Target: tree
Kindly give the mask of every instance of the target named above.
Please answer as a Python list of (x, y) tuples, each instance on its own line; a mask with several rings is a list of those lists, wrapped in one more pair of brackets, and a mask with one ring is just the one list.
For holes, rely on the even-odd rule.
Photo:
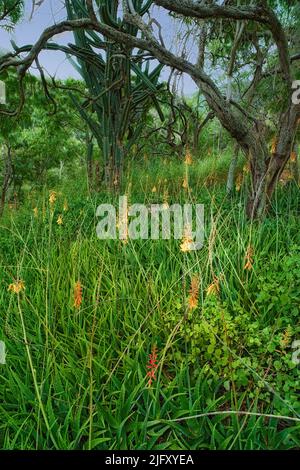
[[(81, 84), (73, 80), (63, 83), (57, 82), (51, 90), (51, 100), (45, 98), (41, 81), (35, 77), (28, 75), (26, 77), (27, 97), (25, 105), (21, 113), (14, 117), (0, 117), (0, 146), (2, 157), (0, 161), (0, 216), (2, 215), (6, 202), (10, 197), (10, 191), (17, 200), (21, 195), (21, 190), (24, 183), (41, 187), (46, 183), (50, 170), (59, 168), (68, 163), (75, 164), (76, 158), (83, 154), (86, 129), (74, 111), (70, 97), (64, 92), (64, 87), (72, 88), (76, 99), (81, 91)], [(17, 75), (11, 72), (6, 76), (6, 82), (9, 90), (8, 97), (8, 106), (15, 106), (19, 99)], [(53, 107), (57, 111), (53, 113)], [(52, 107), (48, 106), (50, 101)]]
[[(119, 185), (125, 155), (129, 153), (131, 148), (138, 140), (143, 129), (145, 115), (152, 103), (160, 111), (156, 98), (156, 93), (160, 90), (161, 86), (158, 82), (162, 66), (159, 65), (150, 70), (150, 57), (145, 60), (141, 51), (134, 51), (132, 47), (127, 47), (117, 42), (113, 42), (102, 35), (81, 29), (74, 31), (75, 45), (69, 45), (70, 52), (77, 57), (77, 61), (74, 65), (84, 80), (90, 96), (90, 100), (81, 103), (73, 97), (73, 101), (80, 114), (89, 127), (101, 150), (105, 166), (105, 180), (111, 187)], [(118, 1), (103, 0), (99, 3), (99, 10), (102, 22), (110, 27), (116, 26), (134, 37), (138, 34), (138, 29), (125, 21), (120, 14), (118, 7)], [(89, 15), (84, 0), (67, 0), (66, 5), (69, 20), (81, 19)], [(149, 11), (150, 3), (142, 0), (136, 0), (135, 5), (141, 17)], [(88, 105), (91, 112), (87, 112)]]

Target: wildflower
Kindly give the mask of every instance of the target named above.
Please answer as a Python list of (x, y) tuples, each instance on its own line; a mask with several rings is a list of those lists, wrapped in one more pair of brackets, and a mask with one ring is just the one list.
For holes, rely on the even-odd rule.
[(63, 211), (66, 212), (67, 212), (69, 208), (68, 209), (68, 204), (66, 199), (64, 200)]
[(51, 191), (50, 194), (49, 198), (49, 202), (52, 206), (55, 202), (57, 197), (57, 193), (55, 191)]
[(163, 197), (163, 205), (164, 209), (168, 209), (169, 208), (168, 199), (169, 198), (168, 189), (165, 189)]
[(246, 252), (245, 259), (246, 263), (244, 267), (244, 270), (248, 270), (249, 271), (253, 269), (253, 265), (254, 261), (253, 259), (254, 253), (254, 248), (249, 245)]
[(289, 169), (285, 169), (287, 170), (284, 170), (279, 181), (281, 185), (285, 185), (286, 184), (291, 180), (293, 179), (293, 176), (290, 170)]
[(19, 280), (9, 285), (8, 290), (16, 294), (19, 294), (20, 292), (25, 290), (25, 284), (23, 280)]
[(280, 343), (282, 349), (286, 349), (290, 344), (292, 336), (292, 333), (291, 328), (292, 327), (288, 326), (281, 338)]
[(188, 306), (189, 310), (191, 310), (197, 308), (198, 304), (199, 290), (199, 277), (200, 276), (196, 275), (192, 277), (190, 291), (189, 289)]
[(150, 370), (147, 372), (148, 382), (148, 387), (151, 387), (152, 383), (152, 382), (156, 380), (156, 371), (158, 367), (157, 360), (157, 348), (155, 344), (152, 348), (152, 351), (150, 355), (149, 356), (149, 360), (146, 368)]
[(156, 186), (153, 186), (152, 191), (151, 189), (152, 193), (156, 193), (157, 191), (157, 190)]
[(207, 295), (218, 295), (220, 291), (220, 285), (219, 278), (215, 276), (214, 275), (214, 279), (213, 283), (211, 283), (207, 289)]
[(63, 220), (62, 215), (59, 215), (57, 220), (57, 224), (61, 226), (62, 224), (63, 226)]
[(184, 230), (184, 234), (181, 245), (180, 246), (181, 251), (185, 253), (191, 251), (192, 249), (191, 244), (192, 246), (193, 240), (191, 230), (191, 228), (189, 227), (185, 227)]
[(36, 206), (33, 210), (34, 216), (36, 219), (38, 216), (38, 209)]
[(82, 286), (80, 282), (81, 281), (77, 281), (74, 288), (74, 307), (78, 309), (79, 308), (80, 308), (82, 301)]
[(297, 153), (294, 151), (292, 151), (290, 155), (290, 159), (292, 163), (295, 163), (297, 159)]
[(240, 174), (239, 174), (236, 180), (236, 191), (239, 192), (241, 188), (243, 180), (243, 176)]
[[(128, 208), (126, 204), (125, 206), (123, 206), (119, 213), (118, 220), (116, 224), (117, 229), (118, 227), (119, 233), (119, 237), (122, 243), (125, 245), (128, 243), (129, 234), (128, 229)], [(127, 198), (127, 193), (126, 196)]]
[(184, 163), (187, 165), (192, 165), (192, 157), (190, 152), (188, 148), (187, 150)]

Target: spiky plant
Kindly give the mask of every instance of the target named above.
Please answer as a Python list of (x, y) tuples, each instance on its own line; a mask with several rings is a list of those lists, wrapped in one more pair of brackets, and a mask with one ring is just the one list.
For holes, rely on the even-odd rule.
[[(73, 101), (79, 112), (88, 125), (101, 150), (104, 164), (104, 177), (108, 185), (118, 187), (120, 182), (124, 159), (132, 147), (138, 140), (143, 127), (146, 114), (153, 103), (162, 116), (157, 100), (157, 94), (162, 86), (158, 82), (162, 66), (150, 67), (150, 61), (144, 58), (142, 52), (114, 42), (92, 31), (77, 30), (74, 33), (75, 45), (69, 45), (78, 62), (72, 61), (84, 80), (92, 100), (81, 103), (72, 96)], [(138, 29), (125, 21), (119, 7), (119, 0), (97, 0), (97, 5), (99, 20), (107, 25), (116, 27), (134, 36), (138, 35)], [(84, 0), (68, 0), (66, 4), (69, 19), (74, 19), (88, 16)], [(134, 0), (134, 7), (140, 15), (146, 14), (151, 6), (152, 1)]]

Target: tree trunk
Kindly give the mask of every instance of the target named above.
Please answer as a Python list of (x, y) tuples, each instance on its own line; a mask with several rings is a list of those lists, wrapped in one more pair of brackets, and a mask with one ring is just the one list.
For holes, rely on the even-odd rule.
[(263, 130), (256, 129), (252, 134), (252, 138), (249, 142), (249, 158), (252, 178), (251, 185), (251, 191), (247, 205), (247, 214), (251, 219), (256, 218), (260, 218), (267, 212), (276, 185), (291, 155), (294, 144), (299, 114), (299, 106), (291, 105), (286, 112), (281, 114), (278, 124), (278, 129), (275, 148), (270, 153)]

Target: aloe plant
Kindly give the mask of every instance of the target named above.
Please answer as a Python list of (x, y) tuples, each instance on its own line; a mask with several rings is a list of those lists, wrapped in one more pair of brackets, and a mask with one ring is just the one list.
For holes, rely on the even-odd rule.
[[(119, 186), (124, 160), (132, 147), (138, 140), (143, 127), (146, 114), (153, 103), (162, 118), (162, 114), (156, 98), (159, 91), (162, 86), (159, 82), (159, 78), (162, 68), (160, 64), (151, 68), (149, 58), (145, 60), (141, 51), (134, 50), (113, 42), (92, 31), (79, 30), (74, 32), (75, 44), (69, 46), (76, 57), (76, 62), (71, 59), (74, 65), (84, 80), (92, 100), (81, 103), (76, 99), (72, 97), (74, 103), (79, 112), (88, 125), (102, 152), (104, 164), (104, 178), (109, 185)], [(100, 21), (108, 25), (120, 28), (128, 33), (136, 36), (139, 30), (125, 21), (120, 11), (118, 0), (98, 0), (96, 3)], [(86, 17), (87, 13), (84, 0), (68, 0), (66, 4), (69, 19)], [(152, 1), (134, 0), (135, 10), (141, 15), (145, 15), (151, 6)]]

